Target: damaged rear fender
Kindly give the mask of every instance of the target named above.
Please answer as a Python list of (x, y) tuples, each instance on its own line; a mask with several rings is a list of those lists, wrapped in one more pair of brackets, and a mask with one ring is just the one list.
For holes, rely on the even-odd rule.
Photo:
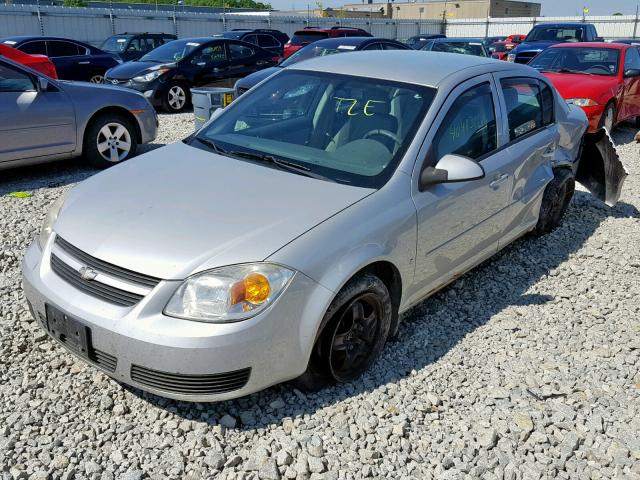
[(604, 128), (595, 133), (587, 133), (584, 138), (583, 147), (577, 163), (575, 174), (576, 180), (581, 184), (594, 196), (610, 206), (614, 206), (620, 197), (624, 181), (628, 174), (619, 157), (612, 139)]

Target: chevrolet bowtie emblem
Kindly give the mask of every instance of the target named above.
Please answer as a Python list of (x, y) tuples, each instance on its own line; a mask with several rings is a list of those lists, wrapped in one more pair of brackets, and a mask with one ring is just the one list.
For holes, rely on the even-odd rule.
[(95, 279), (97, 277), (98, 273), (90, 268), (88, 267), (84, 267), (80, 268), (79, 273), (82, 279), (86, 281), (91, 281)]

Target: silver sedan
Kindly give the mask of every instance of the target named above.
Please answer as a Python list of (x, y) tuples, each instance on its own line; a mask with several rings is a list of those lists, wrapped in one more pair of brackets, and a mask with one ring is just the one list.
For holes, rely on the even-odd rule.
[(398, 328), (398, 315), (528, 232), (542, 236), (559, 224), (579, 179), (608, 205), (616, 202), (626, 174), (605, 132), (586, 140), (587, 119), (581, 109), (566, 104), (543, 76), (526, 66), (454, 54), (396, 51), (327, 56), (301, 63), (274, 75), (225, 109), (188, 140), (156, 150), (84, 181), (51, 208), (38, 239), (31, 245), (23, 261), (24, 289), (34, 316), (52, 337), (72, 352), (122, 382), (163, 396), (196, 401), (220, 400), (241, 396), (290, 379), (307, 389), (356, 379), (369, 367)]
[(157, 130), (157, 117), (153, 108), (142, 94), (120, 88), (86, 83), (54, 80), (40, 73), (4, 58), (0, 59), (0, 169), (75, 157), (83, 155), (88, 162), (97, 168), (105, 168), (121, 162), (135, 155), (138, 144), (150, 142), (155, 138)]

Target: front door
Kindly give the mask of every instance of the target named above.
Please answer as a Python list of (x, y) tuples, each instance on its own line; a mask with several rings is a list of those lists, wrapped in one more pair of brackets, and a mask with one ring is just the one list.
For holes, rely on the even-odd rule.
[[(622, 104), (618, 118), (621, 120), (640, 116), (640, 76), (624, 76), (624, 91)], [(640, 53), (636, 47), (627, 48), (625, 55), (623, 73), (632, 70), (636, 70), (640, 71)]]
[(478, 180), (431, 185), (422, 192), (414, 186), (414, 202), (416, 206), (418, 228), (415, 285), (415, 299), (428, 293), (455, 278), (484, 258), (488, 257), (497, 251), (500, 228), (496, 221), (500, 213), (506, 206), (513, 179), (510, 172), (510, 158), (507, 152), (500, 148), (501, 140), (496, 89), (491, 75), (482, 75), (462, 84), (452, 91), (435, 121), (425, 143), (428, 147), (425, 162), (418, 160), (413, 178), (418, 178), (423, 166), (435, 166), (441, 158), (448, 154), (461, 155), (478, 161), (485, 171), (485, 177)]
[(69, 153), (75, 149), (76, 143), (75, 115), (71, 101), (65, 93), (50, 85), (52, 91), (38, 91), (37, 77), (7, 63), (0, 61), (0, 111), (9, 121), (0, 122), (0, 162)]

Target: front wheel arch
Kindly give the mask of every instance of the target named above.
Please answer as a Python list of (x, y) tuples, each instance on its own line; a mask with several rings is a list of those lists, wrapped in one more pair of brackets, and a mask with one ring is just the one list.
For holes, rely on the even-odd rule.
[(79, 141), (81, 142), (79, 150), (81, 151), (84, 149), (85, 135), (88, 127), (95, 119), (104, 114), (116, 114), (121, 115), (128, 119), (131, 122), (135, 129), (136, 140), (139, 145), (142, 141), (142, 135), (139, 123), (134, 115), (128, 110), (122, 107), (106, 107), (95, 111), (86, 122), (81, 136), (79, 136)]

